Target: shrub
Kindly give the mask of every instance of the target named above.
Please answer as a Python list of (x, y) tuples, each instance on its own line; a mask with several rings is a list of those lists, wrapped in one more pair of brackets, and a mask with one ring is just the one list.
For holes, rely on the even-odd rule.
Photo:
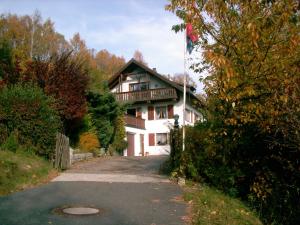
[(100, 143), (96, 134), (92, 132), (86, 132), (82, 134), (81, 133), (79, 140), (79, 146), (81, 150), (88, 152), (92, 152), (97, 151), (100, 147)]
[[(102, 147), (106, 149), (114, 142), (114, 135), (119, 139), (123, 138), (118, 138), (123, 135), (120, 129), (116, 129), (117, 126), (120, 126), (115, 122), (119, 122), (118, 117), (124, 113), (124, 107), (119, 105), (115, 98), (113, 94), (109, 92), (108, 88), (106, 86), (106, 91), (102, 94), (92, 93), (94, 92), (89, 92), (87, 96), (90, 116), (91, 116), (92, 122), (97, 132), (96, 133), (100, 142)], [(118, 149), (122, 147), (116, 146)], [(121, 125), (123, 123), (121, 120)]]
[(4, 150), (8, 150), (14, 152), (16, 152), (19, 146), (19, 145), (15, 132), (12, 132), (2, 145), (1, 144), (0, 148)]
[(220, 123), (206, 122), (194, 127), (187, 127), (186, 132), (186, 149), (182, 153), (182, 134), (181, 130), (171, 131), (171, 151), (169, 163), (176, 174), (197, 180), (202, 179), (208, 183), (232, 196), (237, 196), (249, 202), (260, 214), (262, 220), (267, 224), (300, 224), (299, 218), (300, 208), (298, 200), (300, 197), (300, 185), (299, 158), (299, 152), (288, 148), (278, 148), (272, 149), (267, 141), (268, 135), (259, 131), (257, 126), (240, 126), (240, 137), (234, 136), (230, 126), (226, 127), (226, 134), (223, 130), (225, 126)]
[(128, 145), (127, 141), (125, 139), (126, 135), (125, 126), (124, 116), (123, 115), (119, 115), (116, 119), (114, 123), (115, 127), (114, 125), (115, 134), (114, 135), (113, 142), (111, 145), (112, 149), (117, 152), (117, 153), (122, 155), (124, 149), (126, 149)]
[(10, 139), (6, 140), (12, 133), (17, 134), (16, 138), (20, 145), (31, 145), (35, 147), (36, 154), (49, 158), (53, 155), (55, 146), (55, 137), (56, 133), (61, 127), (61, 122), (57, 112), (51, 107), (54, 103), (53, 99), (45, 95), (41, 89), (31, 84), (21, 85), (23, 84), (13, 85), (14, 86), (4, 87), (0, 92), (0, 138), (1, 142), (10, 141)]

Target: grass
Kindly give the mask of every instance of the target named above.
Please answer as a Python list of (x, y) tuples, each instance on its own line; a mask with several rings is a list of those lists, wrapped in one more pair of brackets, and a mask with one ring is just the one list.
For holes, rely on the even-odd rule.
[(262, 222), (258, 218), (255, 213), (246, 207), (244, 203), (237, 199), (232, 198), (217, 190), (206, 185), (202, 185), (193, 183), (190, 183), (186, 185), (184, 193), (184, 200), (188, 202), (191, 206), (190, 213), (190, 220), (191, 224), (196, 225), (258, 225), (262, 225)]
[(57, 172), (54, 170), (49, 162), (41, 158), (30, 153), (18, 152), (15, 153), (10, 151), (6, 151), (0, 150), (0, 196), (9, 194), (13, 192), (21, 190), (35, 186), (39, 184), (48, 182), (52, 177), (56, 176)]

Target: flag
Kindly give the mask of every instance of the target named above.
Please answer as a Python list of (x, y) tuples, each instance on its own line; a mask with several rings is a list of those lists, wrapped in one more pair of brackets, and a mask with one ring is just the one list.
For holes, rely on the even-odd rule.
[(194, 31), (191, 23), (187, 23), (186, 26), (186, 43), (187, 47), (186, 45), (187, 50), (189, 53), (190, 55), (194, 47), (195, 42), (199, 41), (198, 40), (198, 36), (197, 36)]

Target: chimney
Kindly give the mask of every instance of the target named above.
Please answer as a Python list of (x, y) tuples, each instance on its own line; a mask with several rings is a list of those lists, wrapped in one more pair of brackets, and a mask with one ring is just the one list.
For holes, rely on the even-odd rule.
[(157, 72), (156, 68), (151, 69), (156, 72)]

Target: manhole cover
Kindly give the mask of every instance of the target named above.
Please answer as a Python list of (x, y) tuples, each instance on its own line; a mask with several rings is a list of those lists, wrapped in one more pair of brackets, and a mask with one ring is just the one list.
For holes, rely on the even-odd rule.
[(62, 211), (63, 213), (73, 215), (88, 215), (97, 214), (99, 213), (99, 209), (86, 207), (70, 207), (68, 208), (64, 208)]
[(103, 214), (104, 212), (102, 209), (96, 208), (92, 206), (72, 206), (68, 205), (70, 206), (65, 206), (53, 209), (52, 212), (55, 214), (61, 215), (80, 216), (96, 215)]

